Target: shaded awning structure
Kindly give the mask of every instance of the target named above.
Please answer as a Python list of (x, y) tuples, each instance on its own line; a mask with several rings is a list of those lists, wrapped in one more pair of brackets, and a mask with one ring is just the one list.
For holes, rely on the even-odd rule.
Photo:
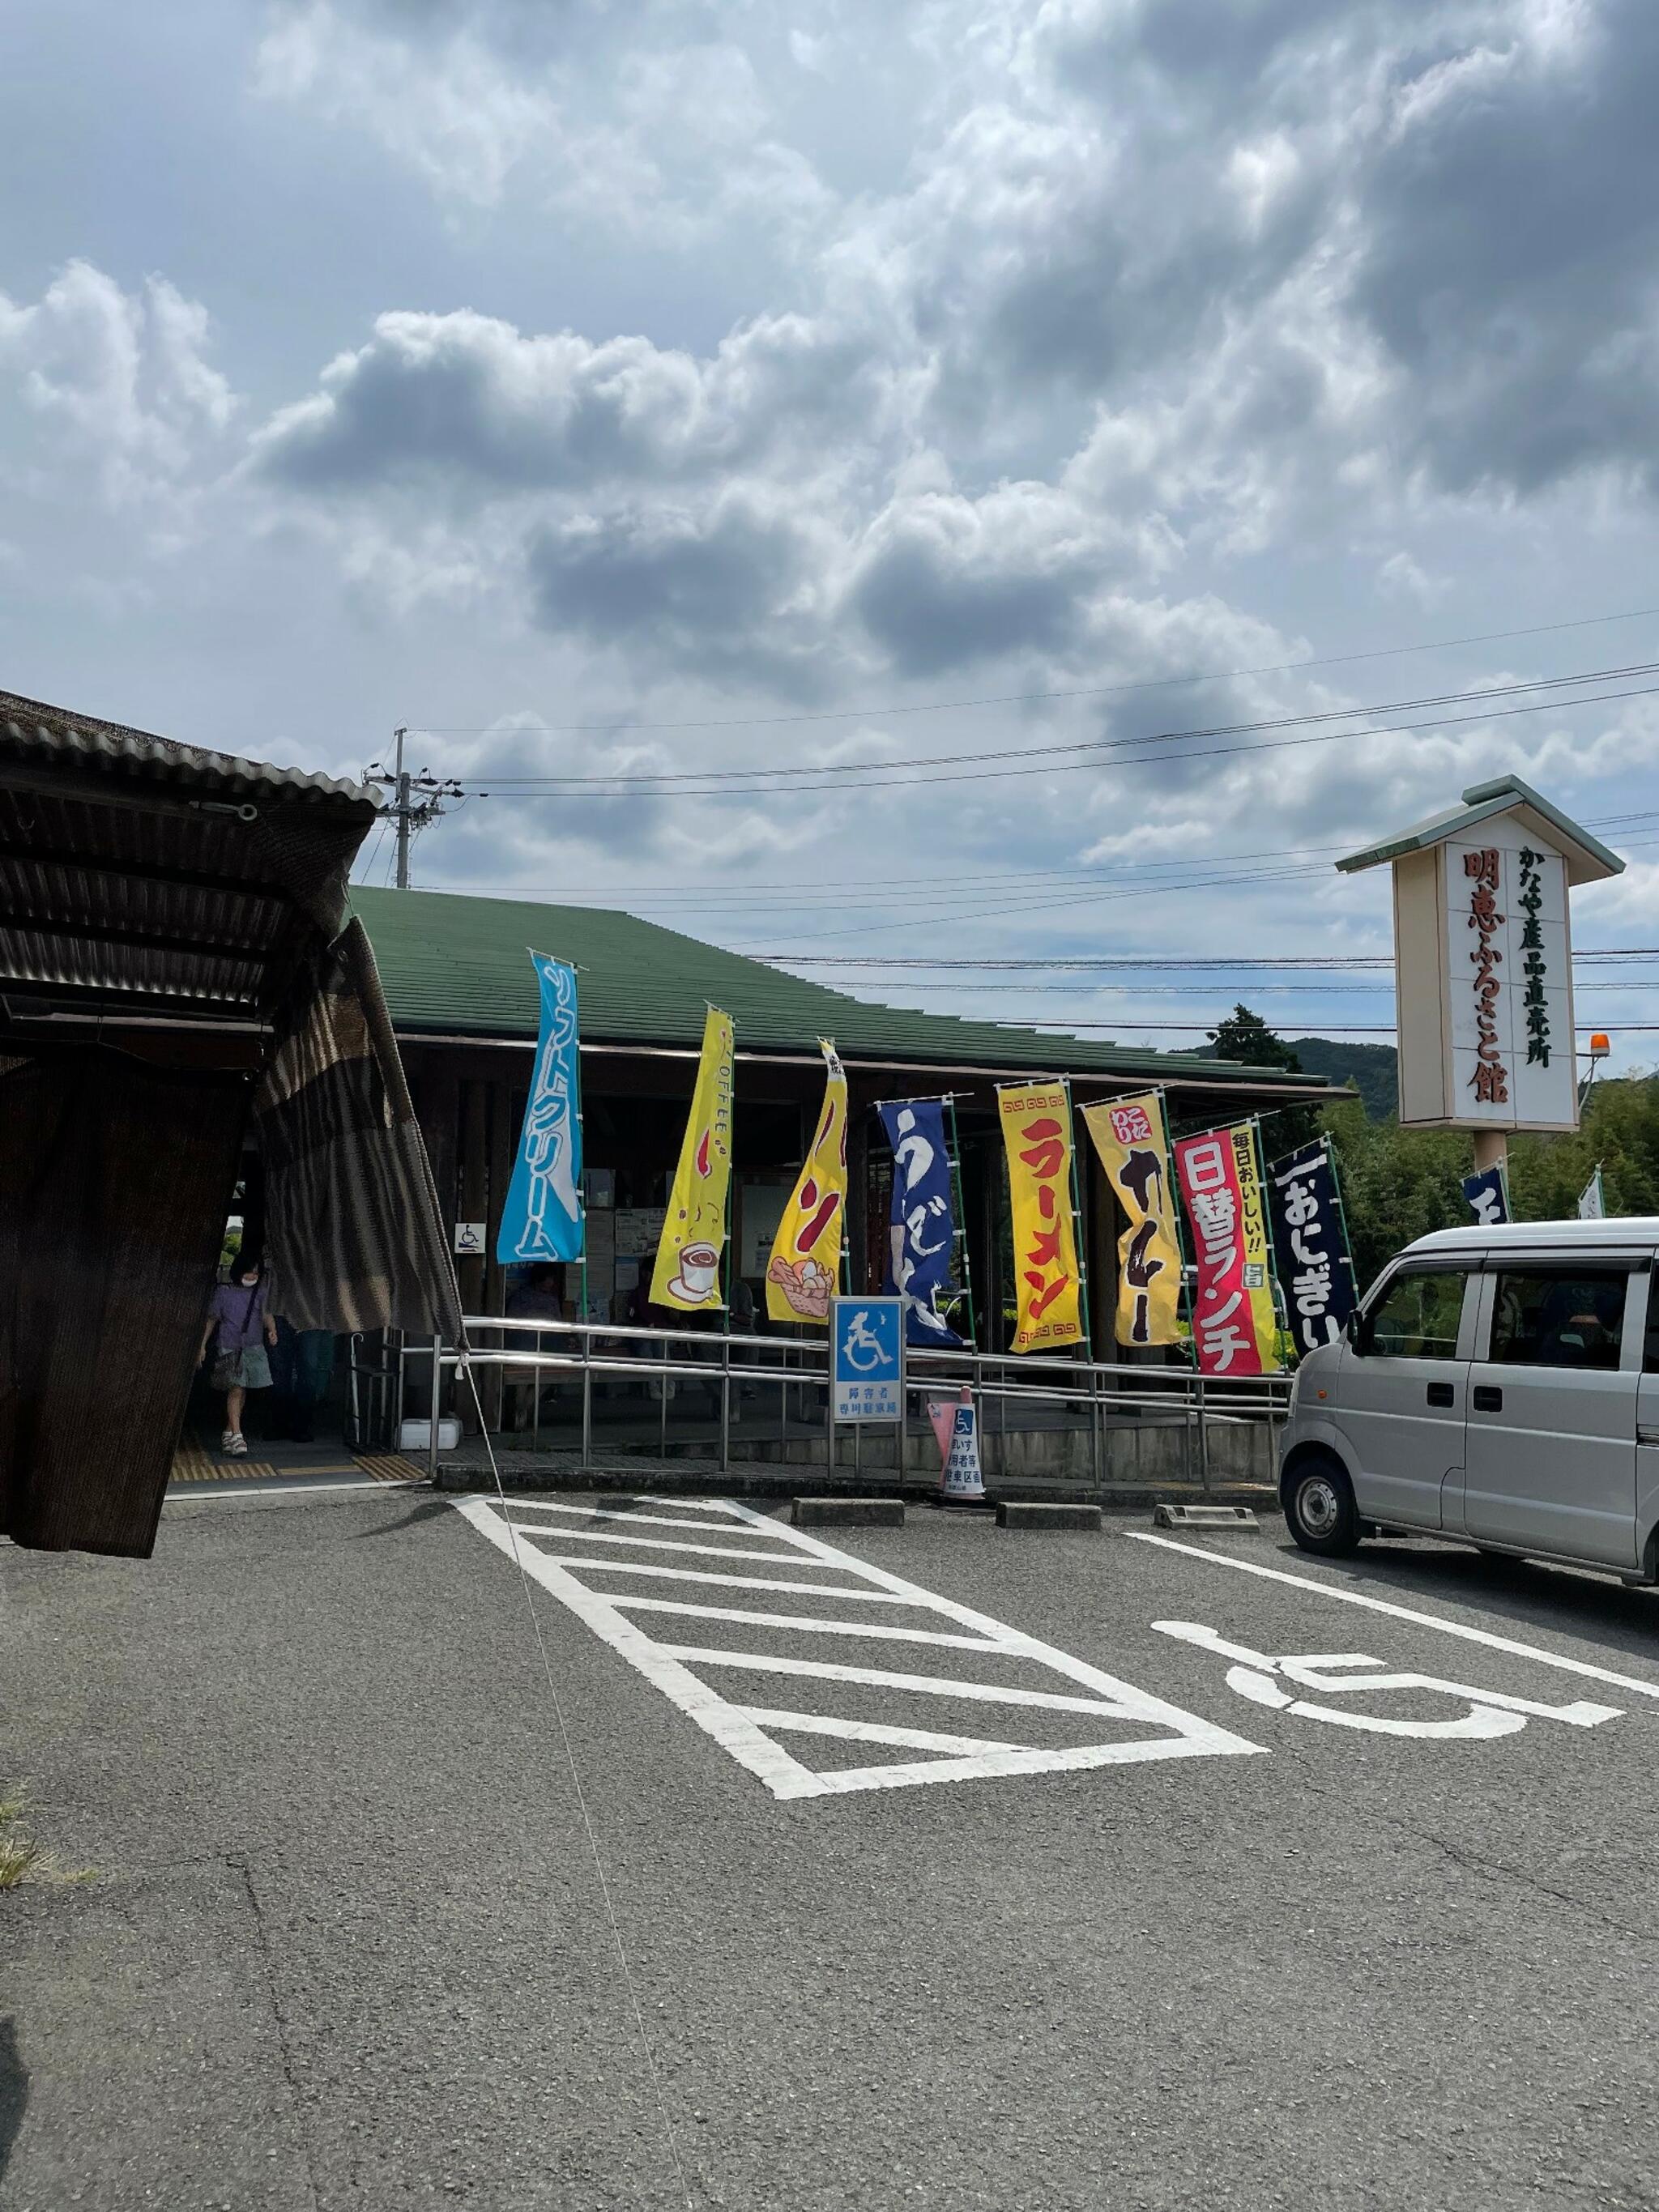
[(0, 1533), (27, 1545), (146, 1556), (151, 1551), (251, 1113), (267, 1161), (269, 1258), (296, 1327), (459, 1328), (459, 1303), (423, 1149), (365, 933), (347, 914), (349, 870), (379, 806), (362, 785), (204, 750), (0, 691)]
[(161, 1013), (177, 1020), (264, 1019), (278, 1003), (307, 951), (343, 928), (350, 864), (378, 810), (374, 796), (362, 785), (212, 752), (0, 691), (0, 990), (9, 1018), (56, 1013)]

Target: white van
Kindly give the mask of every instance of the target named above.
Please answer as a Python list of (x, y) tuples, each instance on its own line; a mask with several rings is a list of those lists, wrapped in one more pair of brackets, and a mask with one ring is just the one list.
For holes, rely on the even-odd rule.
[(1299, 1368), (1280, 1455), (1279, 1492), (1294, 1540), (1309, 1552), (1339, 1555), (1382, 1528), (1463, 1538), (1484, 1551), (1553, 1559), (1615, 1571), (1632, 1583), (1659, 1578), (1659, 1295), (1651, 1295), (1659, 1218), (1462, 1228), (1422, 1237), (1389, 1263), (1352, 1317), (1345, 1340), (1311, 1352)]

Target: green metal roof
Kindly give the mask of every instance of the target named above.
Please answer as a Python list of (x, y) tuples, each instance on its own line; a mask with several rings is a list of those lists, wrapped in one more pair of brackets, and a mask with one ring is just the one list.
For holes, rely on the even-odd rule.
[(812, 1053), (820, 1036), (831, 1036), (848, 1062), (894, 1060), (1028, 1073), (1096, 1072), (1154, 1080), (1226, 1079), (1260, 1087), (1317, 1085), (1318, 1079), (989, 1023), (879, 1006), (623, 913), (608, 909), (353, 886), (350, 899), (371, 939), (393, 1024), (402, 1032), (533, 1039), (539, 1013), (530, 949), (574, 963), (579, 970), (580, 1029), (584, 1042), (696, 1046), (710, 1001), (733, 1017), (739, 1051)]
[(1530, 811), (1559, 836), (1567, 861), (1568, 880), (1574, 884), (1601, 880), (1624, 872), (1625, 861), (1522, 779), (1511, 775), (1467, 787), (1461, 805), (1450, 807), (1364, 850), (1335, 861), (1338, 872), (1356, 873), (1450, 840), (1500, 813)]

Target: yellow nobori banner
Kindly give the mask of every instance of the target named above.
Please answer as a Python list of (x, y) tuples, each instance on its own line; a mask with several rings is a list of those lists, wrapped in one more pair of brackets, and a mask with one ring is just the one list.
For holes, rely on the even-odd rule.
[(1169, 1346), (1184, 1340), (1179, 1318), (1182, 1263), (1162, 1092), (1153, 1091), (1085, 1106), (1081, 1116), (1127, 1223), (1118, 1241), (1120, 1271), (1115, 1334), (1119, 1345), (1141, 1346)]
[(731, 1017), (711, 1007), (708, 1013), (690, 1113), (671, 1194), (651, 1286), (651, 1303), (668, 1308), (721, 1308), (720, 1261), (726, 1242), (731, 1168), (733, 1069), (733, 1029)]
[(828, 1322), (830, 1302), (839, 1283), (847, 1184), (847, 1079), (832, 1041), (819, 1040), (826, 1065), (825, 1092), (818, 1123), (800, 1176), (781, 1221), (773, 1243), (766, 1278), (767, 1311), (778, 1322)]
[(1231, 1127), (1226, 1133), (1232, 1152), (1241, 1200), (1240, 1224), (1242, 1234), (1245, 1295), (1251, 1318), (1252, 1334), (1262, 1373), (1279, 1371), (1284, 1364), (1279, 1352), (1279, 1319), (1274, 1291), (1273, 1260), (1265, 1202), (1264, 1177), (1260, 1151), (1258, 1123), (1253, 1121)]
[(997, 1094), (1010, 1181), (1018, 1318), (1013, 1352), (1055, 1349), (1082, 1341), (1080, 1281), (1073, 1218), (1071, 1104), (1068, 1087), (1063, 1084), (1000, 1086)]

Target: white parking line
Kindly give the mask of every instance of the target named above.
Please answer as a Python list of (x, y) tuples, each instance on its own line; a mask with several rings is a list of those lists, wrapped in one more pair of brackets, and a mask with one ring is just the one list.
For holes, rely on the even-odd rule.
[[(609, 1528), (571, 1528), (566, 1508), (546, 1524), (510, 1519), (483, 1497), (451, 1499), (480, 1534), (508, 1555), (780, 1798), (803, 1798), (963, 1779), (1072, 1771), (1180, 1757), (1250, 1754), (1261, 1747), (1033, 1638), (732, 1502), (696, 1501), (702, 1518), (689, 1523), (699, 1535), (763, 1535), (788, 1549), (778, 1551), (627, 1536)], [(1060, 1747), (1018, 1743), (870, 1721), (855, 1715), (817, 1714), (727, 1701), (701, 1678), (698, 1668), (750, 1670), (836, 1686), (1071, 1714), (1154, 1733)], [(980, 1651), (1005, 1667), (1014, 1662), (1068, 1682), (1065, 1691), (736, 1650), (656, 1642), (630, 1614), (653, 1612), (763, 1629)], [(636, 1596), (586, 1580), (621, 1575), (767, 1592), (782, 1590), (843, 1604), (851, 1598), (930, 1614), (951, 1624), (949, 1632), (812, 1616)], [(784, 1749), (773, 1732), (889, 1747), (931, 1755), (857, 1768), (817, 1770)], [(694, 1565), (708, 1558), (764, 1566), (779, 1560), (835, 1577), (817, 1583)], [(682, 1555), (683, 1566), (556, 1548), (572, 1540)]]
[[(687, 1517), (600, 1507), (577, 1507), (555, 1502), (515, 1499), (514, 1510), (562, 1513), (585, 1520), (610, 1521), (693, 1529), (707, 1534), (710, 1524)], [(769, 1522), (762, 1528), (749, 1530), (737, 1524), (727, 1524), (726, 1534), (769, 1535), (775, 1532)]]
[(1488, 1647), (1653, 1698), (1659, 1698), (1659, 1683), (1646, 1681), (1589, 1662), (1576, 1660), (1495, 1632), (1445, 1620), (1400, 1604), (1334, 1586), (1310, 1575), (1297, 1574), (1142, 1531), (1125, 1531), (1133, 1540), (1200, 1559), (1208, 1563), (1277, 1582), (1394, 1618), (1426, 1626), (1449, 1636)]

